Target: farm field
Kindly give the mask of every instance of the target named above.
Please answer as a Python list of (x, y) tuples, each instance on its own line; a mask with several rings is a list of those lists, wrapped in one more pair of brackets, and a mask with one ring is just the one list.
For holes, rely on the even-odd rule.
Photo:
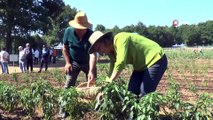
[(199, 95), (206, 92), (211, 94), (212, 97), (213, 95), (213, 50), (209, 51), (206, 51), (206, 55), (205, 52), (203, 55), (199, 53), (195, 54), (192, 52), (191, 54), (186, 51), (180, 51), (176, 53), (167, 53), (170, 54), (174, 54), (172, 55), (168, 55), (169, 59), (169, 62), (167, 71), (165, 75), (164, 75), (158, 88), (159, 91), (165, 91), (167, 87), (165, 87), (169, 84), (167, 84), (169, 77), (171, 77), (180, 84), (180, 92), (185, 100), (192, 100), (192, 101)]
[[(65, 78), (62, 67), (63, 67), (63, 61), (59, 66), (55, 66), (46, 72), (40, 73), (32, 73), (26, 74), (16, 73), (12, 73), (8, 75), (0, 75), (0, 120), (6, 120), (11, 119), (15, 120), (30, 119), (34, 120), (47, 119), (58, 119), (57, 114), (59, 110), (59, 104), (70, 106), (68, 109), (72, 117), (68, 117), (67, 119), (100, 119), (101, 116), (109, 119), (109, 115), (104, 113), (108, 113), (117, 117), (121, 117), (122, 114), (110, 111), (111, 112), (105, 111), (111, 108), (104, 107), (100, 108), (98, 113), (94, 109), (96, 108), (97, 102), (94, 97), (89, 97), (83, 91), (81, 95), (73, 88), (68, 91), (64, 91), (63, 89)], [(196, 114), (201, 119), (205, 115), (209, 117), (208, 119), (204, 117), (204, 120), (211, 120), (213, 108), (213, 50), (204, 50), (203, 54), (198, 52), (195, 54), (192, 50), (180, 49), (166, 49), (165, 52), (168, 58), (168, 68), (161, 81), (157, 89), (157, 95), (153, 94), (153, 96), (159, 97), (161, 95), (171, 99), (167, 101), (168, 106), (163, 103), (159, 103), (160, 108), (160, 112), (153, 112), (152, 117), (161, 117), (160, 119), (188, 118), (189, 116), (181, 112), (190, 112), (187, 114), (191, 114), (191, 117)], [(119, 89), (119, 91), (125, 91), (125, 87), (132, 70), (131, 66), (127, 66), (125, 70), (122, 73), (121, 78), (125, 84), (123, 85), (112, 83), (112, 85), (107, 84), (110, 89), (104, 89), (108, 98), (118, 99), (113, 95), (116, 93), (124, 97), (123, 102), (127, 105), (125, 99), (129, 99), (130, 103), (127, 104), (131, 106), (131, 102), (135, 100), (134, 96), (127, 92), (119, 93), (121, 92), (111, 92), (114, 90)], [(97, 86), (103, 86), (107, 83), (104, 82), (108, 67), (106, 57), (100, 57), (98, 65), (98, 71)], [(182, 105), (181, 101), (190, 105), (191, 109), (194, 107), (200, 108), (191, 112), (189, 109), (182, 109), (176, 105)], [(86, 81), (84, 74), (80, 73), (80, 76), (77, 82), (77, 85)], [(203, 111), (207, 114), (202, 113), (203, 107), (197, 107), (197, 103), (209, 106)], [(123, 106), (123, 113), (131, 113), (127, 106)], [(135, 108), (134, 112), (138, 113), (138, 119), (143, 117), (146, 118)], [(111, 103), (104, 99), (102, 105)], [(202, 94), (204, 99), (200, 103), (199, 99)], [(168, 101), (172, 103), (177, 103), (172, 108)], [(116, 107), (116, 104), (112, 104), (117, 111), (119, 106)], [(143, 105), (143, 101), (139, 101), (139, 105)], [(149, 99), (148, 97), (144, 97), (143, 100)], [(70, 101), (70, 105), (65, 103)], [(176, 115), (176, 113), (181, 113), (180, 115)], [(29, 100), (33, 98), (33, 102)], [(181, 114), (185, 117), (180, 117)], [(127, 98), (125, 95), (129, 95)], [(68, 96), (66, 97), (62, 97), (60, 96)], [(120, 101), (116, 101), (118, 104)], [(71, 109), (72, 107), (76, 110)]]

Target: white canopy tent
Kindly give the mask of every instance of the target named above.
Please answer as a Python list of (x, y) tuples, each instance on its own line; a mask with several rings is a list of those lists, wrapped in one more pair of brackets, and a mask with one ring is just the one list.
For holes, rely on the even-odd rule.
[(60, 42), (56, 47), (55, 45), (54, 49), (62, 49), (63, 48), (63, 44)]

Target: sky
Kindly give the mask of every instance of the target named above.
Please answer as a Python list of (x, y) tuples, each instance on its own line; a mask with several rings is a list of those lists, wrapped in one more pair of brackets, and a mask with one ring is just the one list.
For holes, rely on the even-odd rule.
[(93, 27), (95, 27), (99, 24), (103, 25), (107, 28), (113, 28), (116, 24), (120, 29), (128, 25), (136, 25), (140, 22), (147, 26), (153, 25), (158, 26), (171, 26), (174, 20), (179, 20), (179, 25), (184, 24), (197, 24), (201, 22), (205, 22), (209, 20), (213, 20), (213, 0), (64, 0), (65, 4), (71, 6), (71, 8), (75, 8), (79, 11), (85, 12), (87, 16), (89, 21), (93, 24)]

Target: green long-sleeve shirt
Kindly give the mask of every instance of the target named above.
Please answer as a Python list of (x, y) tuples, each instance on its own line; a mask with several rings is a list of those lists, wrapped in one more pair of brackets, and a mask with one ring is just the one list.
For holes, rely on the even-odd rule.
[(122, 71), (125, 67), (125, 65), (129, 64), (133, 65), (134, 70), (138, 71), (142, 71), (145, 69), (150, 67), (162, 57), (164, 53), (161, 47), (155, 42), (147, 38), (142, 36), (135, 33), (133, 33), (121, 32), (114, 37), (114, 41), (115, 55), (113, 56), (109, 56), (111, 61), (110, 64), (110, 69), (109, 74), (110, 76), (113, 71)]

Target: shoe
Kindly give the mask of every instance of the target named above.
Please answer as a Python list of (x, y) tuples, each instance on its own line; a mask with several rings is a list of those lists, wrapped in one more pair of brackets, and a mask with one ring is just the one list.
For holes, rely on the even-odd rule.
[(66, 114), (67, 113), (60, 113), (58, 116), (58, 118), (62, 119), (67, 117)]
[(62, 107), (61, 109), (60, 107), (58, 118), (63, 119), (67, 117), (68, 117), (68, 113), (63, 111)]
[(41, 70), (39, 70), (38, 73), (41, 73)]
[(68, 117), (68, 113), (66, 112), (62, 112), (64, 113), (59, 113), (58, 118), (60, 119), (64, 119)]

